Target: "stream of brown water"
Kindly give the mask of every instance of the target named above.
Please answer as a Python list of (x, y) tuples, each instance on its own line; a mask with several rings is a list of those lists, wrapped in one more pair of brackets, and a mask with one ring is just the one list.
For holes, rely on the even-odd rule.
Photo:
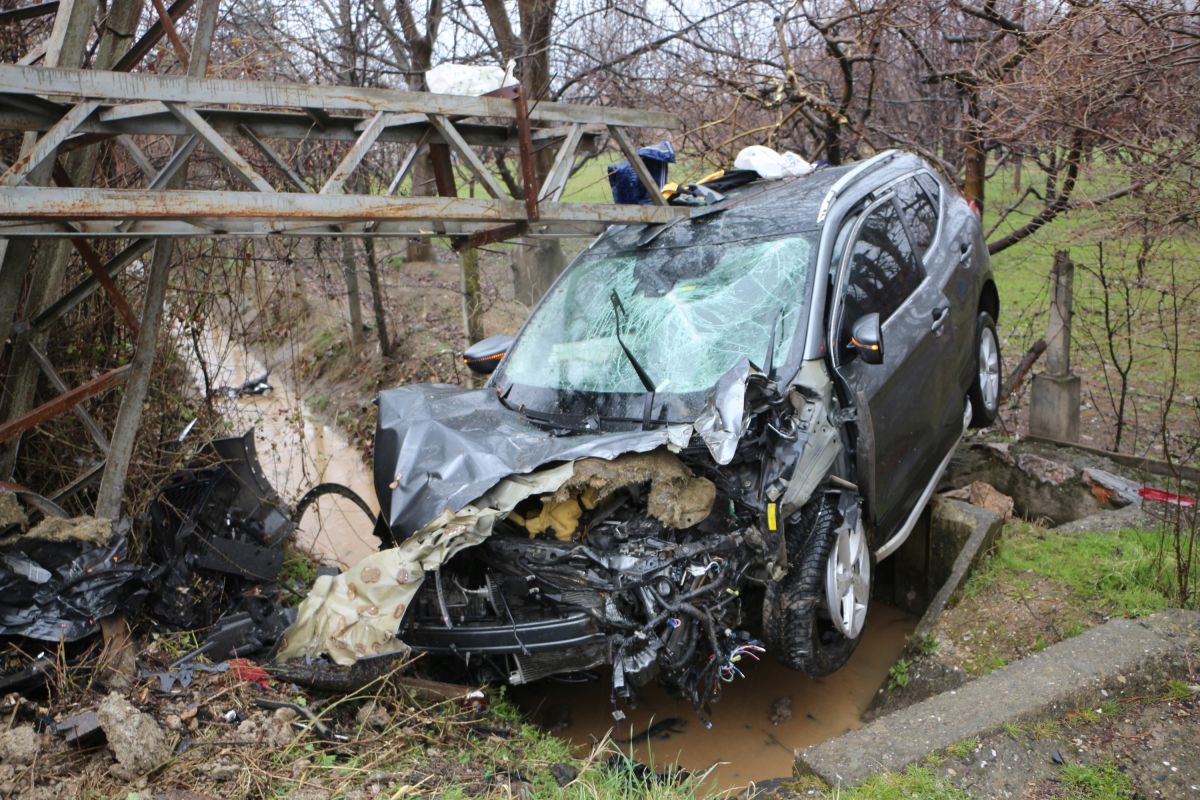
[[(304, 492), (321, 482), (339, 483), (351, 488), (377, 512), (378, 508), (370, 474), (359, 451), (337, 429), (320, 421), (310, 410), (284, 374), (271, 375), (272, 392), (266, 396), (231, 399), (219, 398), (216, 402), (234, 435), (253, 427), (257, 454), (269, 482), (288, 503), (294, 505)], [(323, 561), (349, 566), (379, 548), (371, 520), (349, 500), (336, 496), (325, 496), (304, 515), (297, 538), (298, 545), (317, 554)], [(236, 386), (266, 371), (262, 363), (240, 346), (215, 340), (204, 343), (213, 386)], [(199, 387), (203, 390), (203, 379), (193, 360), (189, 359)]]
[[(859, 647), (845, 667), (824, 678), (814, 678), (789, 670), (768, 656), (758, 663), (740, 664), (746, 677), (726, 685), (720, 702), (713, 706), (712, 729), (705, 729), (688, 704), (670, 697), (657, 686), (647, 687), (637, 709), (623, 709), (626, 717), (612, 735), (619, 740), (644, 731), (654, 723), (674, 719), (683, 723), (679, 731), (664, 740), (642, 742), (632, 746), (633, 757), (660, 770), (674, 764), (690, 771), (701, 771), (714, 766), (712, 788), (728, 789), (771, 778), (791, 776), (795, 751), (862, 726), (861, 716), (904, 648), (905, 640), (915, 627), (915, 618), (891, 606), (874, 605)], [(515, 701), (531, 716), (585, 751), (614, 727), (608, 685), (603, 679), (585, 684), (569, 684), (544, 681), (512, 691)], [(773, 724), (772, 709), (782, 698), (790, 698), (790, 717)]]

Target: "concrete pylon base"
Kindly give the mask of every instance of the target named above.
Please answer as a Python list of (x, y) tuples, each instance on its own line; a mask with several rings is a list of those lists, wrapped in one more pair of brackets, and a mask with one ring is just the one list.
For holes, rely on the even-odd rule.
[(1079, 440), (1081, 381), (1078, 376), (1070, 375), (1063, 377), (1039, 374), (1032, 379), (1029, 426), (1030, 434), (1060, 441), (1075, 442)]

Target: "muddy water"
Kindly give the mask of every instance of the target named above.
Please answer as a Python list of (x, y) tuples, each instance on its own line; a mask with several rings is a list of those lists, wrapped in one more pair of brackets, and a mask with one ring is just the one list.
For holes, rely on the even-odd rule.
[[(230, 399), (222, 397), (215, 401), (234, 435), (253, 427), (257, 454), (268, 480), (289, 504), (294, 504), (310, 487), (323, 482), (341, 483), (352, 489), (378, 511), (370, 474), (359, 451), (335, 428), (320, 421), (303, 402), (297, 388), (278, 370), (268, 379), (275, 389), (267, 396)], [(305, 513), (297, 538), (299, 545), (316, 553), (323, 561), (348, 566), (378, 549), (368, 517), (348, 499), (326, 495)], [(261, 361), (235, 344), (213, 340), (201, 344), (213, 387), (236, 386), (266, 371)], [(204, 381), (193, 356), (189, 361), (201, 392)]]
[[(876, 605), (872, 610), (862, 641), (846, 667), (824, 678), (811, 678), (790, 670), (768, 657), (758, 663), (740, 664), (747, 677), (726, 685), (720, 702), (713, 706), (712, 729), (706, 730), (686, 703), (670, 698), (658, 687), (647, 688), (637, 709), (623, 709), (627, 717), (612, 734), (617, 740), (644, 731), (655, 722), (678, 720), (673, 726), (680, 731), (663, 740), (634, 744), (633, 757), (661, 769), (674, 763), (687, 770), (704, 770), (714, 765), (713, 788), (726, 789), (744, 786), (749, 782), (792, 775), (793, 752), (861, 726), (861, 716), (904, 647), (905, 639), (915, 626), (915, 618), (895, 608)], [(558, 730), (554, 731), (585, 750), (614, 727), (607, 683), (603, 680), (584, 684), (567, 684), (544, 681), (513, 691), (516, 701), (535, 720)], [(783, 698), (790, 698), (790, 717), (773, 724), (772, 711)]]

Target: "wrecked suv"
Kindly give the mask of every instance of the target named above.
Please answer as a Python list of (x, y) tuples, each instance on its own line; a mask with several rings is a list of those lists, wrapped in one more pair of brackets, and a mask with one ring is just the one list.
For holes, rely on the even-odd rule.
[(283, 645), (285, 654), (325, 652), (341, 663), (407, 649), (450, 657), (482, 676), (522, 683), (557, 674), (611, 667), (614, 698), (632, 699), (638, 686), (655, 678), (703, 710), (739, 672), (743, 657), (767, 651), (792, 668), (820, 676), (844, 665), (867, 625), (874, 563), (897, 550), (914, 526), (965, 427), (991, 423), (999, 397), (998, 297), (978, 220), (961, 196), (916, 156), (889, 151), (867, 161), (773, 182), (729, 174), (695, 193), (704, 203), (673, 224), (612, 227), (566, 269), (514, 338), (495, 337), (468, 351), (467, 361), (495, 369), (483, 390), (421, 384), (381, 393), (374, 468), (382, 537), (397, 543), (335, 578), (321, 578)]

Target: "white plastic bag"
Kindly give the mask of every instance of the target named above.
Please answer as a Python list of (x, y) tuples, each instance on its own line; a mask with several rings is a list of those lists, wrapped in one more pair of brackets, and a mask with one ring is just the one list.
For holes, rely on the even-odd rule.
[(502, 87), (517, 84), (512, 74), (514, 65), (511, 61), (506, 69), (493, 66), (476, 66), (456, 64), (447, 62), (439, 65), (425, 73), (429, 91), (438, 94), (450, 94), (472, 96), (479, 96)]
[(814, 169), (812, 164), (793, 152), (784, 152), (781, 157), (784, 163), (787, 174), (798, 177), (811, 173)]
[(741, 150), (735, 158), (734, 167), (738, 169), (752, 170), (758, 173), (761, 178), (771, 180), (782, 178), (786, 173), (786, 168), (782, 158), (776, 151), (761, 145), (752, 145)]
[(755, 171), (764, 179), (773, 180), (788, 176), (803, 176), (814, 170), (811, 164), (796, 154), (791, 152), (781, 154), (770, 148), (759, 145), (753, 145), (740, 150), (733, 165), (737, 169), (747, 169)]

